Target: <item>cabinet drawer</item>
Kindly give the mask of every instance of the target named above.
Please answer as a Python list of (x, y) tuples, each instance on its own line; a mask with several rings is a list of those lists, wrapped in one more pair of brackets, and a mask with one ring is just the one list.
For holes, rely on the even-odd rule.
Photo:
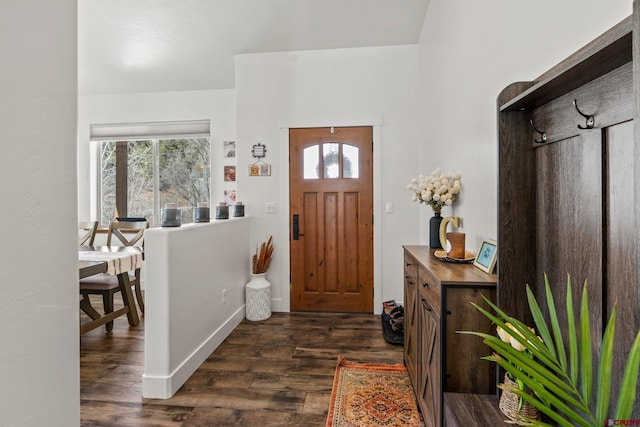
[(441, 290), (440, 281), (435, 278), (430, 272), (421, 265), (418, 266), (418, 294), (427, 301), (430, 306), (435, 309), (439, 315), (441, 311)]
[(404, 259), (404, 275), (405, 279), (410, 279), (414, 282), (417, 278), (418, 263), (416, 259), (410, 255), (405, 252)]

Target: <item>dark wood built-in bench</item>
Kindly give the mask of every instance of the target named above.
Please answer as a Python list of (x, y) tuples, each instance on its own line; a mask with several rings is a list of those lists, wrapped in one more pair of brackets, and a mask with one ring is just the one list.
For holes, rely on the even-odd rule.
[[(543, 311), (547, 313), (544, 274), (549, 278), (561, 328), (566, 329), (566, 275), (571, 277), (574, 303), (580, 301), (582, 284), (587, 281), (592, 342), (600, 343), (607, 321), (616, 305), (615, 351), (612, 362), (612, 399), (616, 399), (632, 342), (640, 326), (640, 253), (637, 249), (640, 235), (637, 218), (640, 218), (640, 103), (640, 1), (634, 0), (634, 16), (623, 21), (533, 81), (512, 83), (499, 94), (497, 110), (498, 118), (498, 305), (507, 313), (531, 325), (532, 321), (523, 287), (529, 283)], [(636, 401), (632, 419), (640, 418), (640, 407)]]
[(498, 398), (494, 395), (462, 393), (444, 393), (444, 425), (447, 427), (461, 427), (486, 426), (497, 427), (511, 425), (504, 422), (507, 418), (500, 410), (498, 406)]

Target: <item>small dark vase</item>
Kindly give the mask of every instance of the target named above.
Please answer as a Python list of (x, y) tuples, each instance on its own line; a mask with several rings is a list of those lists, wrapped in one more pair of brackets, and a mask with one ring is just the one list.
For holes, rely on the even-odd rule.
[(434, 212), (434, 216), (430, 218), (430, 222), (429, 223), (430, 227), (429, 240), (430, 248), (441, 249), (442, 247), (440, 243), (439, 232), (440, 226), (442, 219), (440, 212)]

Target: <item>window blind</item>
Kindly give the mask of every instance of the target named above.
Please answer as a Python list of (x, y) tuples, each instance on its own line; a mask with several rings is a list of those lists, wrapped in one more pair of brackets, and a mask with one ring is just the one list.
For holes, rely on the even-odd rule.
[(158, 122), (136, 123), (112, 124), (94, 124), (90, 125), (90, 141), (124, 141), (154, 139), (202, 138), (210, 136), (210, 120), (194, 120), (192, 121)]

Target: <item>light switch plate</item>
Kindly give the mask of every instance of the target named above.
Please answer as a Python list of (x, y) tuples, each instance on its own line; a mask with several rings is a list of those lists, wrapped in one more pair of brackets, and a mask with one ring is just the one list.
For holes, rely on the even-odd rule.
[(276, 214), (277, 212), (277, 203), (275, 202), (266, 202), (265, 205), (265, 212), (268, 214)]

